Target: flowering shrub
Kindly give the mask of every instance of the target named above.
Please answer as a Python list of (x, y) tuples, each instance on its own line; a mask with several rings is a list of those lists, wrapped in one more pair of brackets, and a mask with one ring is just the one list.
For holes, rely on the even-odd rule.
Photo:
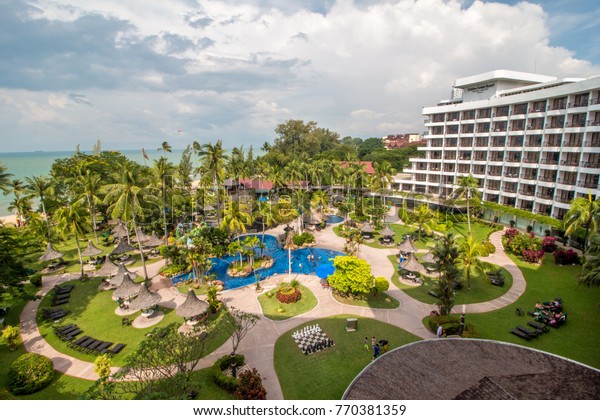
[(507, 249), (516, 255), (523, 255), (523, 251), (526, 250), (534, 251), (540, 249), (541, 249), (541, 241), (537, 238), (532, 237), (527, 234), (518, 234), (506, 244)]
[(507, 239), (509, 241), (513, 238), (520, 234), (519, 233), (518, 229), (514, 228), (509, 228), (505, 230), (504, 235)]
[(556, 251), (557, 245), (555, 244), (556, 240), (556, 238), (552, 236), (547, 236), (543, 238), (542, 243), (542, 247), (544, 251), (548, 253), (552, 253)]
[(526, 250), (528, 249), (522, 251), (524, 252), (522, 253), (524, 261), (530, 263), (540, 263), (544, 255), (544, 250), (538, 250), (540, 251), (532, 250)]
[(301, 293), (299, 289), (291, 286), (287, 284), (283, 284), (277, 291), (277, 298), (279, 302), (288, 304), (298, 302), (301, 298)]
[(580, 263), (578, 254), (571, 249), (563, 250), (565, 249), (559, 249), (553, 253), (555, 262), (558, 265), (567, 265), (578, 264)]

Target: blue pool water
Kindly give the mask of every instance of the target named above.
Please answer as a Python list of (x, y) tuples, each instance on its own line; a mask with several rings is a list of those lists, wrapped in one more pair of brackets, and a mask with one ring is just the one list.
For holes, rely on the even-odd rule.
[(334, 224), (341, 223), (344, 219), (343, 217), (336, 215), (329, 215), (326, 221), (327, 224)]
[[(209, 273), (214, 273), (216, 278), (224, 282), (224, 289), (233, 289), (249, 285), (255, 283), (257, 278), (261, 280), (276, 274), (284, 274), (288, 272), (288, 251), (283, 249), (278, 242), (276, 237), (271, 235), (264, 235), (264, 240), (266, 246), (264, 250), (265, 255), (269, 255), (274, 258), (274, 263), (272, 267), (259, 269), (252, 274), (246, 277), (229, 277), (226, 272), (232, 261), (237, 260), (240, 256), (227, 256), (220, 258), (212, 258), (213, 265)], [(314, 274), (316, 267), (324, 263), (328, 263), (330, 258), (344, 254), (340, 252), (321, 248), (304, 248), (291, 251), (292, 269), (292, 273), (307, 274)], [(182, 281), (188, 280), (192, 277), (192, 273), (186, 273), (178, 276), (174, 276), (171, 280), (174, 285)], [(261, 240), (263, 235), (259, 234), (257, 235), (244, 235), (247, 236), (256, 236)], [(260, 255), (260, 249), (256, 248), (256, 256)], [(314, 256), (314, 260), (308, 258), (310, 255)]]

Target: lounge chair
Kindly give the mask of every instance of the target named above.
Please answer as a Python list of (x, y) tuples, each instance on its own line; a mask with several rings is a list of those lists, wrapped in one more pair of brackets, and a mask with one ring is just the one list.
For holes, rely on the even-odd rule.
[(532, 327), (538, 331), (540, 331), (544, 333), (549, 331), (549, 329), (547, 325), (534, 321), (530, 321), (529, 320), (528, 325)]
[(69, 298), (67, 297), (68, 298), (54, 299), (51, 302), (51, 306), (57, 306), (65, 304), (69, 302)]
[(83, 343), (91, 338), (92, 337), (87, 336), (83, 336), (73, 342), (70, 343), (70, 346), (73, 347), (77, 347), (81, 345)]
[(65, 333), (66, 332), (74, 327), (76, 327), (75, 324), (71, 323), (61, 327), (53, 327), (55, 331), (57, 331), (61, 333)]
[(113, 354), (113, 355), (118, 353), (124, 348), (126, 344), (120, 343), (119, 343), (114, 346), (114, 347), (107, 349), (105, 349), (104, 353), (109, 353)]
[(520, 330), (522, 332), (531, 336), (531, 338), (534, 338), (538, 336), (539, 335), (536, 330), (531, 330), (531, 329), (524, 326), (517, 326), (516, 328)]
[(111, 342), (104, 342), (94, 350), (99, 353), (104, 353), (105, 350), (113, 345), (113, 343)]
[(86, 346), (84, 347), (89, 351), (95, 351), (97, 347), (98, 347), (104, 342), (100, 340), (98, 340), (97, 339), (90, 343)]
[(66, 334), (64, 336), (67, 341), (70, 341), (74, 339), (74, 337), (75, 337), (83, 332), (80, 328), (77, 328)]
[(518, 329), (516, 328), (513, 329), (509, 332), (520, 337), (526, 340), (530, 340), (531, 338), (529, 334), (524, 333)]
[(78, 345), (81, 351), (83, 351), (87, 350), (87, 346), (93, 343), (98, 340), (92, 337), (88, 337), (87, 339), (79, 343)]

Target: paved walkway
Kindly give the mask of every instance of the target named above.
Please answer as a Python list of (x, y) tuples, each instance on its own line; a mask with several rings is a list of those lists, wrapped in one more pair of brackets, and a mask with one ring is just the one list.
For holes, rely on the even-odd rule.
[[(435, 336), (424, 327), (421, 320), (437, 307), (414, 300), (391, 283), (387, 293), (400, 302), (400, 307), (392, 310), (364, 308), (340, 303), (333, 298), (329, 289), (323, 289), (317, 276), (310, 275), (297, 275), (297, 279), (314, 293), (318, 301), (317, 306), (305, 314), (283, 321), (273, 321), (263, 316), (254, 285), (222, 292), (221, 298), (227, 305), (259, 315), (260, 319), (240, 344), (238, 351), (246, 356), (246, 362), (260, 372), (269, 399), (284, 399), (274, 367), (274, 345), (279, 336), (311, 320), (342, 314), (352, 315), (374, 319), (397, 326), (425, 339)], [(36, 321), (36, 314), (40, 300), (27, 303), (21, 315), (21, 333), (26, 350), (45, 355), (52, 359), (57, 370), (68, 375), (95, 381), (98, 377), (93, 371), (93, 364), (57, 352), (41, 337)], [(489, 239), (496, 247), (496, 253), (484, 259), (508, 270), (513, 276), (512, 288), (501, 297), (489, 302), (466, 305), (466, 313), (478, 313), (498, 309), (516, 301), (525, 289), (525, 281), (521, 272), (506, 255), (501, 244), (502, 232), (495, 232)], [(362, 245), (358, 255), (372, 265), (372, 274), (390, 279), (396, 267), (387, 258), (398, 251), (394, 248), (380, 249)], [(342, 250), (344, 241), (329, 228), (315, 233), (319, 247)], [(162, 298), (160, 305), (173, 308), (182, 303), (186, 297), (173, 287), (157, 289)], [(229, 339), (225, 344), (199, 362), (196, 368), (200, 369), (211, 366), (220, 356), (231, 352), (231, 345)], [(71, 279), (71, 275), (44, 276), (41, 293), (46, 294), (55, 285)], [(264, 289), (270, 289), (287, 280), (287, 275), (275, 275), (261, 282)], [(148, 273), (154, 283), (162, 282), (162, 276), (156, 275), (164, 262), (159, 262), (147, 265)], [(283, 233), (279, 228), (269, 232), (273, 234)]]

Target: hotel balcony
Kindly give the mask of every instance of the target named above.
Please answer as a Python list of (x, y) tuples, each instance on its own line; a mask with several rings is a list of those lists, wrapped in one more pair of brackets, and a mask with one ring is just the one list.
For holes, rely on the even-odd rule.
[(583, 143), (583, 147), (600, 147), (600, 139), (596, 139), (594, 140), (590, 140), (586, 141)]
[(595, 180), (589, 180), (579, 181), (577, 185), (580, 187), (597, 189), (598, 187), (598, 181), (597, 179)]
[(573, 197), (571, 196), (563, 196), (559, 195), (554, 197), (554, 200), (560, 203), (562, 203), (569, 204), (573, 199)]
[(582, 162), (581, 165), (582, 167), (587, 168), (600, 168), (600, 162)]
[(560, 163), (560, 165), (565, 166), (574, 167), (579, 166), (579, 161), (574, 161), (562, 160)]

